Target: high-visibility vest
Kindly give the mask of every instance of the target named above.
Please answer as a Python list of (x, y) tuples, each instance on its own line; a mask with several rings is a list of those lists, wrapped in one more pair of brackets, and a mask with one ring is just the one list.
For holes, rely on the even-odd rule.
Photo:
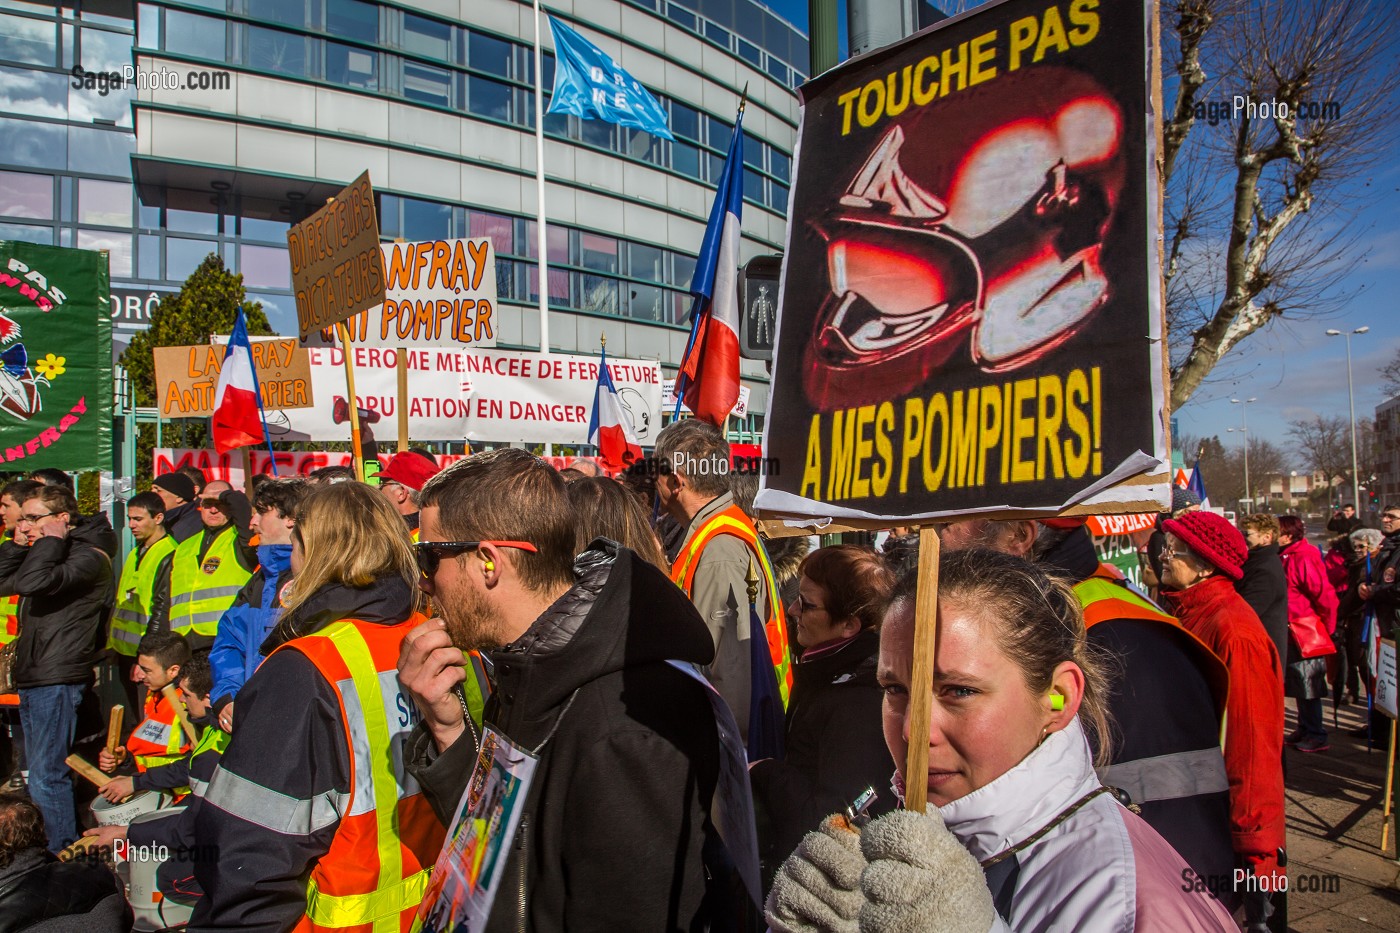
[(126, 747), (141, 772), (182, 759), (190, 747), (179, 724), (176, 709), (161, 693), (152, 692), (147, 695), (144, 709), (145, 717), (135, 728), (126, 742)]
[(117, 602), (112, 616), (107, 647), (126, 657), (136, 657), (139, 642), (145, 634), (150, 618), (155, 581), (162, 560), (176, 550), (176, 542), (169, 535), (165, 535), (141, 553), (135, 548), (127, 556), (118, 585)]
[(1118, 581), (1125, 579), (1119, 570), (1102, 562), (1094, 575), (1074, 585), (1074, 590), (1084, 611), (1086, 629), (1110, 619), (1138, 619), (1167, 625), (1184, 636), (1195, 649), (1194, 655), (1212, 693), (1217, 709), (1217, 717), (1223, 720), (1229, 688), (1229, 674), (1224, 662), (1198, 637), (1183, 626), (1178, 620)]
[[(18, 637), (19, 627), (19, 595), (0, 596), (0, 647), (13, 641)], [(6, 530), (0, 538), (0, 542), (12, 540), (13, 536), (12, 531)]]
[(710, 517), (688, 540), (672, 567), (671, 578), (690, 596), (700, 555), (711, 539), (722, 534), (732, 535), (742, 540), (760, 566), (768, 595), (764, 628), (783, 706), (787, 708), (792, 682), (792, 673), (784, 611), (773, 571), (759, 542), (756, 530), (748, 516), (735, 504)]
[(413, 700), (403, 690), (396, 676), (401, 639), (426, 617), (417, 615), (394, 627), (349, 619), (336, 622), (310, 635), (293, 640), (276, 650), (300, 650), (315, 666), (337, 695), (351, 763), (352, 788), (328, 851), (312, 868), (308, 886), (306, 914), (294, 929), (299, 932), (333, 930), (343, 933), (400, 933), (409, 929), (426, 887), (429, 872), (441, 847), (446, 832), (417, 784), (393, 751), (405, 741), (419, 719)]
[[(231, 738), (230, 734), (215, 726), (211, 725), (205, 727), (190, 757), (190, 774), (189, 785), (193, 795), (202, 798), (207, 790), (209, 782), (195, 778), (196, 770), (196, 762), (203, 757), (210, 755), (221, 756), (226, 748)], [(212, 772), (212, 764), (208, 771)]]
[(216, 636), (219, 618), (231, 605), (252, 574), (239, 563), (236, 550), (237, 532), (231, 527), (227, 527), (216, 536), (201, 561), (198, 553), (204, 535), (198, 533), (180, 543), (176, 548), (171, 569), (171, 589), (170, 620), (171, 630), (183, 635)]

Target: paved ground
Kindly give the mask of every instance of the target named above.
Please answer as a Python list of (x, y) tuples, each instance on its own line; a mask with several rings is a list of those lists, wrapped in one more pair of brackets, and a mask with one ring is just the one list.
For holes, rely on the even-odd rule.
[[(1340, 728), (1332, 729), (1330, 703), (1326, 715), (1331, 735), (1331, 751), (1304, 755), (1291, 749), (1286, 750), (1287, 842), (1290, 858), (1289, 929), (1304, 933), (1347, 933), (1380, 930), (1400, 932), (1400, 863), (1395, 862), (1396, 842), (1393, 822), (1385, 854), (1379, 850), (1386, 754), (1378, 749), (1368, 753), (1363, 740), (1346, 735), (1348, 730), (1364, 725), (1364, 709), (1341, 708), (1338, 718)], [(1288, 701), (1288, 731), (1294, 728), (1292, 701)]]

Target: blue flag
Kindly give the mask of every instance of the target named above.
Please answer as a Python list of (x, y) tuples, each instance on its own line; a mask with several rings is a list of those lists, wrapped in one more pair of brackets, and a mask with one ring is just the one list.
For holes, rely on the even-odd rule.
[(1199, 498), (1204, 506), (1209, 506), (1209, 501), (1204, 482), (1199, 459), (1193, 469), (1187, 488), (1196, 494)]
[(673, 139), (664, 109), (651, 93), (603, 52), (570, 27), (550, 16), (549, 20), (555, 48), (555, 79), (548, 113), (570, 113), (585, 119), (597, 119), (639, 129), (659, 137)]

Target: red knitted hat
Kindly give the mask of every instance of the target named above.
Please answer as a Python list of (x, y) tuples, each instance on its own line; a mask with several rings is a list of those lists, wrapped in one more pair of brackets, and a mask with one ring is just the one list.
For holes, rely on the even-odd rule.
[(1163, 529), (1185, 542), (1195, 553), (1235, 581), (1243, 577), (1243, 565), (1248, 555), (1247, 545), (1241, 532), (1224, 517), (1213, 512), (1201, 511), (1192, 511), (1175, 518), (1165, 520), (1162, 524)]

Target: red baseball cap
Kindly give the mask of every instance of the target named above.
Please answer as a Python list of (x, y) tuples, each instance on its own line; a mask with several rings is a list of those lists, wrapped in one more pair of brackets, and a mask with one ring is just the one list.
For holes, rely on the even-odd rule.
[(385, 481), (396, 482), (415, 491), (421, 491), (424, 484), (442, 470), (435, 460), (425, 455), (412, 451), (404, 451), (395, 454), (378, 474), (381, 483)]

